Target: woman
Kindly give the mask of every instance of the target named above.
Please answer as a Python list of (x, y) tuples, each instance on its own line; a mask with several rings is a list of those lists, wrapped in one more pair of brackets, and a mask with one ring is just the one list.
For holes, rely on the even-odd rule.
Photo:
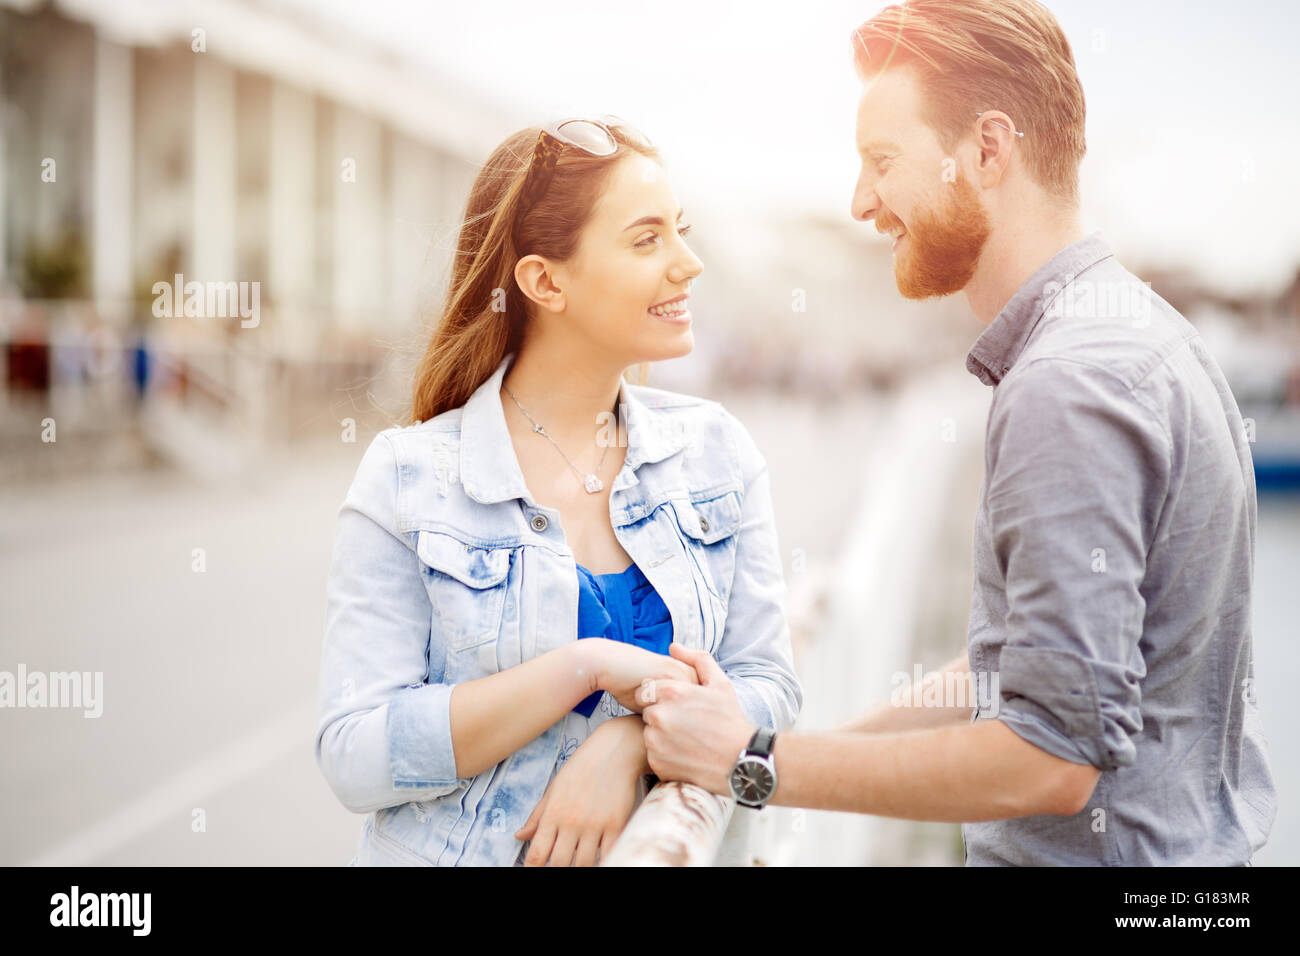
[(340, 511), (328, 591), (316, 759), (343, 805), (367, 816), (355, 864), (591, 865), (607, 852), (636, 805), (647, 764), (636, 691), (644, 679), (696, 680), (694, 669), (667, 654), (670, 642), (708, 649), (732, 679), (739, 702), (756, 727), (792, 725), (802, 701), (782, 608), (783, 580), (764, 461), (744, 428), (718, 403), (634, 384), (625, 377), (630, 366), (686, 355), (694, 345), (686, 296), (702, 265), (685, 243), (681, 213), (652, 145), (609, 116), (522, 130), (496, 148), (472, 186), (445, 308), (415, 377), (412, 425), (384, 430), (370, 444)]

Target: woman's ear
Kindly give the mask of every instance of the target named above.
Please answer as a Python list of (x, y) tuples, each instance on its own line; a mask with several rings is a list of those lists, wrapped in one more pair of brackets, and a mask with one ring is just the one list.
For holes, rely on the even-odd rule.
[(564, 306), (564, 293), (554, 282), (550, 263), (538, 255), (530, 255), (518, 260), (514, 270), (515, 281), (524, 295), (541, 307), (553, 312), (561, 311)]

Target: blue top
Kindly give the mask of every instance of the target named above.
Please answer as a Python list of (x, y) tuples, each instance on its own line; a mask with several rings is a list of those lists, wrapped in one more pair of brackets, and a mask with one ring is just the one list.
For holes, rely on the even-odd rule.
[[(669, 610), (660, 596), (634, 562), (623, 572), (595, 575), (581, 565), (577, 565), (579, 586), (578, 621), (578, 638), (601, 637), (639, 646), (651, 651), (667, 655), (672, 641), (673, 629)], [(591, 716), (603, 692), (598, 690), (574, 707), (573, 711), (587, 717)]]

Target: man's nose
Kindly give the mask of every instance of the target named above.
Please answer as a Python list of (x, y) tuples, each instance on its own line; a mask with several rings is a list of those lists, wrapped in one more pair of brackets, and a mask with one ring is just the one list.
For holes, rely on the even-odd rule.
[(864, 221), (871, 221), (879, 207), (879, 201), (873, 190), (859, 189), (854, 194), (851, 203), (851, 215), (855, 220)]

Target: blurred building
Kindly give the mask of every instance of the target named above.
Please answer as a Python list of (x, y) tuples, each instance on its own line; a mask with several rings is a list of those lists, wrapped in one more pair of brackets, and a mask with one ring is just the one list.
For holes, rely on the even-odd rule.
[[(207, 409), (219, 418), (258, 389), (328, 390), (369, 375), (390, 343), (437, 299), (472, 176), (511, 120), (504, 109), (441, 77), (278, 5), (245, 0), (88, 2), (0, 0), (0, 300), (6, 364), (6, 409), (36, 409), (31, 396), (44, 392), (79, 394), (110, 365), (119, 396), (95, 395), (89, 404), (129, 403), (133, 378), (180, 381), (179, 391), (207, 393)], [(154, 283), (174, 284), (178, 273), (188, 282), (235, 284), (251, 307), (256, 284), (257, 321), (235, 314), (156, 318)], [(266, 413), (243, 407), (233, 428), (267, 427)], [(78, 420), (74, 410), (54, 400), (52, 411)], [(261, 403), (283, 401), (284, 395), (261, 395)]]

